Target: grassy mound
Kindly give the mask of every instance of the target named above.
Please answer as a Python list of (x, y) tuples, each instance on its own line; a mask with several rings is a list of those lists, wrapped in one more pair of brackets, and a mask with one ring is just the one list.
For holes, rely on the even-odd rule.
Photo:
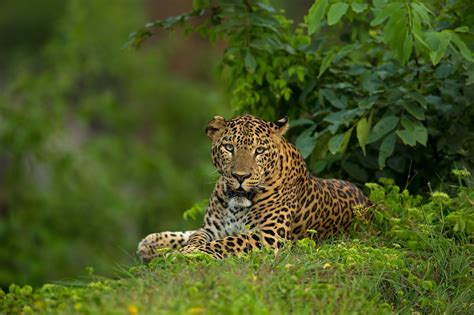
[(204, 254), (183, 255), (174, 253), (157, 258), (149, 264), (129, 268), (120, 279), (99, 279), (80, 285), (47, 284), (35, 290), (29, 286), (22, 287), (11, 285), (8, 293), (0, 291), (0, 313), (109, 314), (208, 314), (312, 314), (316, 313), (329, 314), (386, 314), (404, 312), (463, 314), (474, 314), (473, 240), (474, 190), (460, 186), (454, 198), (440, 192), (433, 192), (429, 199), (409, 195), (406, 191), (402, 191), (389, 180), (384, 180), (381, 185), (371, 184), (371, 199), (379, 204), (383, 201), (384, 206), (376, 210), (374, 222), (368, 224), (361, 219), (355, 225), (351, 234), (318, 243), (308, 239), (286, 245), (276, 253), (263, 249), (242, 257), (234, 257), (217, 261)]

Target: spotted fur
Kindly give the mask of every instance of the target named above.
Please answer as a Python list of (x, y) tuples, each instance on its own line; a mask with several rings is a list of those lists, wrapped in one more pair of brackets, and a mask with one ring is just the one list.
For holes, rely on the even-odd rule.
[(368, 207), (368, 200), (360, 190), (350, 182), (333, 179), (319, 179), (310, 174), (300, 153), (295, 146), (286, 141), (283, 136), (288, 128), (288, 119), (284, 118), (276, 122), (268, 122), (246, 114), (228, 121), (218, 116), (209, 122), (206, 132), (212, 142), (212, 160), (220, 175), (210, 199), (202, 228), (196, 231), (180, 232), (165, 232), (148, 235), (138, 246), (138, 253), (143, 259), (148, 260), (156, 256), (156, 249), (168, 247), (178, 249), (184, 252), (200, 251), (208, 253), (217, 258), (222, 258), (230, 254), (241, 254), (263, 246), (277, 247), (285, 241), (292, 241), (307, 237), (325, 238), (347, 229), (353, 220), (355, 208)]

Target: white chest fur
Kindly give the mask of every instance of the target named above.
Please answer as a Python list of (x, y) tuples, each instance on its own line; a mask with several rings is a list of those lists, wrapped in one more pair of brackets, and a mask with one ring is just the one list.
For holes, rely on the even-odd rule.
[(250, 208), (243, 208), (231, 207), (231, 205), (229, 202), (229, 207), (226, 212), (224, 216), (224, 223), (223, 221), (225, 233), (230, 236), (235, 234), (244, 233), (248, 232), (247, 219)]

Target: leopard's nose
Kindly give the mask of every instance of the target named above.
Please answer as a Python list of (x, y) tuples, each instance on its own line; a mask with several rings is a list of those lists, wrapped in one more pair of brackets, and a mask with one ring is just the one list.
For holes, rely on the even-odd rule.
[(232, 176), (237, 179), (240, 184), (242, 184), (244, 181), (246, 179), (252, 176), (251, 175), (250, 173), (249, 173), (231, 172)]

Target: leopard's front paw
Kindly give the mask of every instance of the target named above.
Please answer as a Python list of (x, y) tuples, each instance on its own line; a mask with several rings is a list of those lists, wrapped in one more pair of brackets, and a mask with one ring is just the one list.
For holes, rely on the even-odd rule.
[(149, 261), (158, 256), (160, 251), (161, 253), (164, 249), (164, 251), (168, 252), (170, 250), (167, 248), (159, 248), (158, 243), (157, 245), (159, 238), (159, 233), (155, 233), (149, 235), (140, 241), (138, 245), (137, 252), (141, 259), (145, 261)]

